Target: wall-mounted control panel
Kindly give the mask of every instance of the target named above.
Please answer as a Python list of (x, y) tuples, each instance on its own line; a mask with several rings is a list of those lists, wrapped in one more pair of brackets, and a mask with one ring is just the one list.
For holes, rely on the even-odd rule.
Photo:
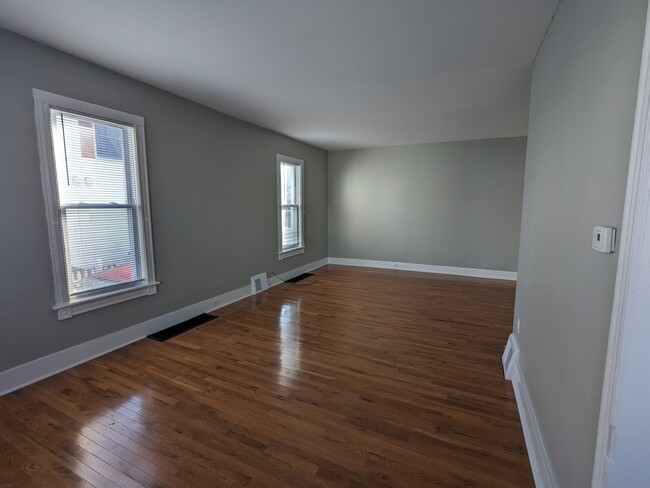
[(610, 253), (614, 252), (616, 243), (616, 228), (596, 226), (593, 228), (592, 249), (604, 253)]

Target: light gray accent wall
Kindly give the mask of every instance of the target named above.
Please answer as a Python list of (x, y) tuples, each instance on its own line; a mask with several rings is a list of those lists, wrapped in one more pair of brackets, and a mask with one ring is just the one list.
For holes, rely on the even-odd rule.
[(551, 461), (561, 488), (584, 488), (590, 487), (608, 334), (618, 254), (604, 255), (591, 250), (592, 226), (621, 226), (647, 4), (647, 0), (562, 0), (534, 66), (516, 302), (516, 313), (521, 319), (520, 341), (522, 368)]
[[(0, 215), (0, 371), (249, 284), (250, 276), (265, 271), (282, 272), (327, 256), (327, 152), (227, 116), (0, 29)], [(156, 269), (161, 284), (157, 296), (141, 298), (60, 321), (50, 307), (54, 304), (52, 275), (36, 141), (32, 87), (140, 115), (145, 117)], [(277, 255), (276, 153), (305, 159), (306, 254), (279, 261)]]
[(509, 271), (516, 271), (521, 214), (526, 137), (398, 146), (329, 152), (329, 256)]

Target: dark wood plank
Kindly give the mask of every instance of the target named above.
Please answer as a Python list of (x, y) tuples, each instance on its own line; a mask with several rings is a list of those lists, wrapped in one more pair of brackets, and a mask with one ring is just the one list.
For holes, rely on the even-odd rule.
[(284, 284), (219, 310), (219, 319), (163, 343), (143, 340), (0, 398), (0, 484), (10, 486), (130, 486), (135, 487), (260, 486), (346, 486), (533, 487), (533, 483), (511, 384), (504, 381), (499, 357), (511, 328), (515, 286), (510, 282), (372, 269), (327, 266), (297, 284)]

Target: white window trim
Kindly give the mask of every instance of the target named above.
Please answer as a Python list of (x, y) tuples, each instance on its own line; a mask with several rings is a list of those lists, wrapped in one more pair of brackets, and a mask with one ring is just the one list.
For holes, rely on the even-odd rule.
[[(276, 159), (277, 187), (277, 201), (278, 223), (278, 259), (281, 260), (297, 255), (305, 253), (304, 214), (305, 216), (304, 191), (305, 183), (304, 160), (279, 154), (277, 154)], [(301, 214), (299, 230), (302, 244), (300, 247), (292, 249), (286, 251), (282, 251), (282, 239), (281, 184), (281, 163), (283, 162), (294, 164), (300, 166), (301, 180), (300, 190), (301, 204)]]
[[(156, 294), (158, 282), (155, 277), (149, 196), (149, 189), (146, 156), (144, 118), (131, 114), (36, 89), (32, 90), (35, 106), (35, 117), (40, 165), (54, 281), (55, 303), (51, 309), (56, 310), (59, 320), (70, 318), (75, 315), (129, 300), (139, 297)], [(147, 279), (144, 283), (124, 289), (82, 298), (70, 298), (67, 290), (64, 246), (59, 228), (60, 224), (56, 192), (56, 179), (51, 129), (49, 125), (50, 117), (50, 108), (57, 108), (132, 125), (136, 132), (140, 192), (143, 215), (143, 233), (147, 271)]]

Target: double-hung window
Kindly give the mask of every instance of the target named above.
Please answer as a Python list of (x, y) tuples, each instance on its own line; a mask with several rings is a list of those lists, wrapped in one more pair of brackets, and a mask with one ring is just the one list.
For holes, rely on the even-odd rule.
[(283, 259), (297, 254), (304, 253), (305, 246), (304, 237), (304, 207), (303, 203), (304, 193), (304, 161), (299, 159), (278, 155), (277, 160), (278, 186), (278, 198), (279, 206), (278, 210), (279, 240), (279, 259)]
[(156, 293), (146, 166), (143, 118), (122, 112), (33, 89), (38, 140), (54, 277), (55, 307), (60, 319), (137, 297)]

